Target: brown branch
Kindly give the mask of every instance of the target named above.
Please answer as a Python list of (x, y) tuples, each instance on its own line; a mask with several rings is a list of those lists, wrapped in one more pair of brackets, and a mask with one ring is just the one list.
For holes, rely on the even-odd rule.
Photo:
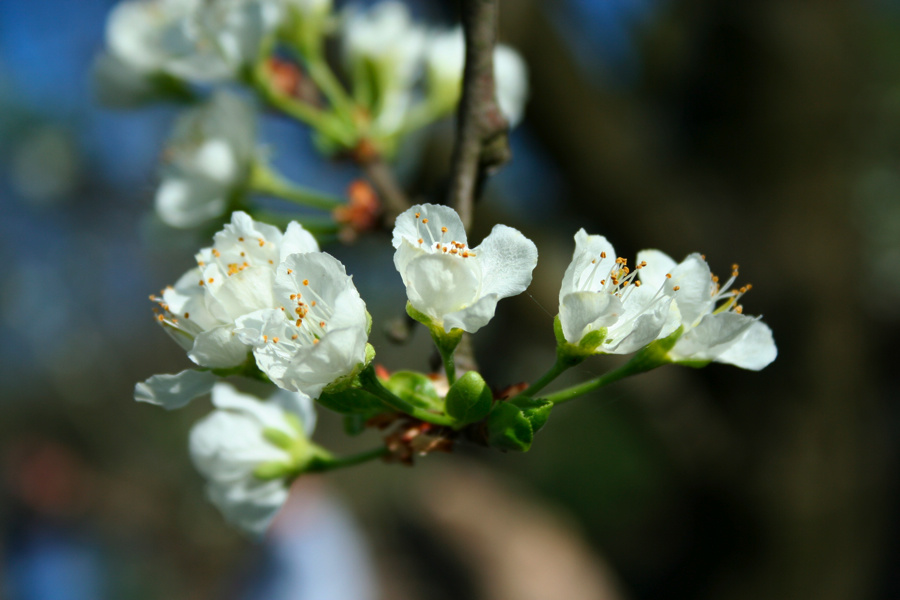
[(485, 177), (508, 161), (511, 155), (508, 143), (508, 125), (500, 110), (496, 100), (493, 61), (493, 50), (496, 42), (498, 17), (498, 0), (462, 0), (462, 23), (464, 28), (466, 54), (462, 93), (457, 116), (457, 135), (451, 169), (449, 204), (457, 210), (466, 228), (471, 224), (473, 203)]
[(380, 157), (368, 160), (362, 163), (363, 170), (377, 191), (384, 207), (384, 225), (392, 229), (396, 217), (410, 206), (407, 196), (397, 181), (391, 168)]

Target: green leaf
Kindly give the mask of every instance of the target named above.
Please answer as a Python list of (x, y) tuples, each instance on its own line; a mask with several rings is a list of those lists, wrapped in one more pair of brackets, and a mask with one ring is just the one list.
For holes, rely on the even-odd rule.
[(547, 400), (538, 398), (522, 397), (512, 399), (509, 403), (519, 408), (524, 416), (531, 424), (533, 433), (537, 433), (546, 423), (553, 407), (553, 403)]
[(412, 405), (421, 408), (443, 412), (443, 403), (431, 380), (421, 373), (409, 371), (397, 371), (383, 385), (392, 393)]
[(488, 440), (489, 445), (505, 451), (511, 450), (525, 452), (529, 450), (533, 441), (534, 430), (531, 423), (519, 407), (509, 402), (500, 402), (495, 405), (487, 420)]
[(458, 420), (461, 425), (479, 421), (487, 416), (491, 409), (493, 402), (493, 395), (490, 389), (480, 374), (474, 371), (468, 371), (451, 386), (446, 398), (446, 413)]
[(332, 392), (323, 392), (318, 399), (318, 402), (327, 408), (339, 413), (371, 416), (386, 411), (383, 403), (374, 395), (364, 390), (350, 387), (340, 391)]

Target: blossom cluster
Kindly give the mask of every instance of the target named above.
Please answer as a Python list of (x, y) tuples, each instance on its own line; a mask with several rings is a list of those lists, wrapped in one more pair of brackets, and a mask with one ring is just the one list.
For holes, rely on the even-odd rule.
[[(215, 411), (194, 427), (190, 446), (194, 461), (208, 482), (209, 497), (229, 520), (251, 532), (262, 532), (285, 499), (289, 482), (303, 472), (328, 468), (334, 457), (308, 439), (315, 421), (314, 401), (344, 414), (376, 420), (401, 416), (444, 429), (447, 437), (418, 443), (434, 449), (474, 422), (486, 424), (489, 444), (504, 449), (528, 449), (520, 428), (527, 426), (526, 438), (543, 425), (553, 404), (551, 397), (527, 391), (507, 402), (496, 400), (478, 373), (469, 372), (458, 379), (449, 365), (443, 393), (423, 376), (410, 372), (393, 377), (375, 376), (371, 363), (375, 351), (368, 343), (370, 316), (351, 278), (338, 260), (320, 250), (314, 238), (296, 222), (283, 232), (237, 211), (212, 244), (195, 255), (197, 265), (154, 299), (159, 323), (184, 348), (196, 367), (174, 375), (156, 375), (136, 386), (135, 399), (174, 410), (211, 391)], [(698, 365), (716, 361), (758, 371), (775, 359), (776, 350), (770, 329), (757, 318), (744, 315), (740, 299), (751, 287), (733, 288), (738, 268), (722, 283), (698, 253), (678, 263), (658, 250), (641, 251), (631, 267), (604, 237), (580, 231), (575, 236), (575, 254), (563, 277), (559, 296), (558, 355), (581, 361), (593, 354), (655, 353), (656, 366), (668, 362)], [(458, 213), (446, 206), (421, 203), (399, 215), (393, 230), (394, 264), (406, 288), (409, 314), (427, 326), (442, 352), (452, 348), (463, 332), (476, 333), (492, 319), (500, 299), (516, 295), (528, 288), (539, 256), (535, 244), (516, 229), (498, 224), (479, 245), (471, 247)], [(266, 401), (239, 392), (219, 379), (235, 374), (272, 383), (279, 389)]]
[[(557, 361), (544, 376), (498, 394), (475, 369), (458, 374), (455, 352), (465, 333), (476, 334), (493, 319), (500, 301), (526, 291), (538, 260), (537, 246), (517, 229), (497, 224), (482, 242), (472, 247), (458, 213), (444, 205), (418, 204), (382, 223), (393, 228), (394, 265), (406, 289), (406, 313), (428, 329), (444, 367), (442, 374), (384, 370), (373, 363), (375, 350), (369, 342), (372, 319), (345, 265), (321, 249), (313, 232), (347, 240), (379, 223), (380, 203), (373, 187), (359, 179), (349, 186), (346, 199), (295, 185), (277, 172), (257, 139), (257, 115), (265, 106), (308, 126), (314, 146), (324, 155), (352, 160), (390, 193), (383, 170), (412, 132), (451, 114), (461, 97), (466, 45), (462, 28), (437, 28), (417, 22), (403, 3), (391, 0), (334, 11), (331, 0), (123, 0), (114, 7), (107, 22), (107, 50), (95, 65), (99, 97), (108, 104), (126, 108), (157, 100), (185, 103), (166, 145), (155, 204), (160, 220), (173, 227), (221, 226), (211, 245), (197, 252), (194, 265), (173, 284), (152, 297), (159, 325), (184, 349), (193, 367), (174, 374), (157, 374), (136, 385), (134, 399), (173, 410), (209, 394), (214, 410), (193, 426), (189, 443), (192, 459), (207, 483), (207, 495), (229, 521), (254, 535), (263, 533), (287, 497), (291, 482), (302, 474), (340, 468), (378, 457), (410, 464), (414, 455), (448, 448), (463, 439), (505, 451), (527, 451), (555, 406), (618, 379), (672, 362), (698, 367), (714, 361), (757, 371), (773, 361), (777, 353), (770, 329), (758, 318), (743, 314), (741, 299), (752, 286), (735, 287), (738, 265), (724, 282), (713, 274), (703, 255), (691, 254), (679, 263), (659, 250), (643, 250), (631, 264), (602, 236), (577, 231), (573, 258), (562, 277), (556, 320)], [(516, 51), (500, 43), (491, 54), (497, 105), (511, 127), (520, 122), (529, 90), (526, 65)], [(312, 441), (317, 405), (342, 414), (348, 433), (391, 428), (382, 445), (364, 454), (339, 457)], [(623, 367), (576, 387), (547, 394), (542, 390), (566, 369), (598, 354), (633, 355)], [(253, 195), (273, 196), (329, 215), (316, 226), (255, 209)], [(336, 42), (341, 64), (330, 64), (324, 47), (329, 36)], [(289, 222), (283, 231), (271, 222)]]
[[(267, 104), (311, 126), (316, 146), (325, 154), (348, 153), (365, 162), (376, 156), (391, 158), (408, 134), (452, 113), (460, 97), (465, 52), (462, 28), (434, 28), (415, 21), (403, 3), (387, 0), (365, 9), (350, 4), (342, 13), (335, 13), (329, 0), (123, 0), (112, 9), (106, 26), (107, 51), (98, 58), (96, 69), (99, 98), (111, 106), (130, 107), (153, 101), (174, 100), (192, 103), (177, 120), (163, 156), (163, 167), (155, 205), (161, 221), (173, 227), (188, 228), (226, 217), (233, 210), (246, 208), (248, 196), (254, 193), (273, 194), (268, 153), (259, 149), (256, 139), (256, 106)], [(520, 122), (528, 93), (527, 68), (513, 48), (500, 44), (494, 52), (498, 104), (512, 126)], [(342, 65), (331, 65), (324, 59), (324, 39), (333, 33), (341, 47)], [(292, 200), (320, 209), (322, 203), (295, 193)], [(347, 90), (332, 69), (343, 69)], [(296, 62), (285, 61), (285, 55), (298, 57)]]

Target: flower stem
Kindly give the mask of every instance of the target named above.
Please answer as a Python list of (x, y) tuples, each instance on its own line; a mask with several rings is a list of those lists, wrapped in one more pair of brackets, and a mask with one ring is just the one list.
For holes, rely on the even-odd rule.
[(355, 143), (356, 135), (351, 125), (336, 117), (333, 113), (325, 111), (306, 102), (300, 101), (281, 92), (272, 86), (262, 62), (257, 68), (253, 69), (249, 79), (249, 84), (264, 101), (281, 112), (299, 121), (309, 125), (323, 134), (337, 141), (346, 147), (352, 147)]
[(448, 426), (456, 424), (456, 420), (446, 415), (431, 412), (411, 404), (397, 396), (381, 384), (371, 365), (369, 365), (359, 375), (361, 387), (378, 398), (387, 406), (392, 409), (409, 415), (420, 420), (437, 425)]
[(321, 457), (315, 460), (308, 470), (308, 472), (324, 472), (353, 466), (367, 462), (381, 457), (389, 453), (388, 447), (380, 447), (371, 450), (343, 457), (331, 457), (327, 458)]
[(649, 347), (645, 347), (634, 356), (628, 363), (599, 377), (548, 395), (540, 396), (544, 399), (551, 401), (554, 405), (563, 403), (624, 378), (651, 370), (668, 362), (662, 358), (661, 354)]
[(252, 168), (250, 180), (250, 186), (254, 192), (275, 196), (307, 207), (330, 211), (346, 204), (342, 199), (294, 184), (266, 165), (258, 162)]
[(247, 210), (255, 220), (264, 222), (278, 227), (284, 229), (290, 222), (295, 221), (299, 222), (305, 229), (316, 237), (320, 244), (324, 244), (323, 239), (326, 236), (335, 236), (340, 230), (340, 226), (331, 219), (317, 219), (305, 216), (299, 218), (295, 216), (257, 209)]
[(456, 381), (456, 371), (454, 359), (454, 353), (462, 338), (462, 331), (458, 329), (453, 329), (451, 333), (445, 333), (441, 326), (430, 328), (433, 340), (441, 356), (446, 375), (448, 380), (448, 384), (452, 386)]
[(533, 397), (538, 392), (545, 387), (573, 365), (559, 356), (557, 356), (555, 363), (548, 371), (521, 393), (521, 395)]

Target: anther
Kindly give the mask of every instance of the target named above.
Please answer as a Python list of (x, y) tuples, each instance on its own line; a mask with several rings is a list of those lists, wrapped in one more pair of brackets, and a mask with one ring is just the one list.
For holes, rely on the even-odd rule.
[(298, 334), (293, 334), (291, 338), (293, 340), (295, 340), (299, 338)]
[(273, 343), (278, 343), (279, 339), (279, 337), (275, 336), (277, 337), (273, 337)]
[(671, 279), (672, 277), (673, 276), (669, 273), (667, 273), (666, 276), (667, 279)]
[(425, 224), (429, 223), (427, 218), (423, 218), (425, 219), (422, 219), (422, 223)]
[(265, 245), (265, 240), (262, 238), (258, 238), (259, 246), (262, 247)]
[(189, 316), (189, 312), (185, 312), (184, 314), (184, 318), (187, 319), (188, 319), (190, 315)]
[(239, 237), (238, 240), (239, 242), (243, 242), (244, 240), (244, 238), (243, 237)]
[(322, 328), (324, 328), (326, 324), (325, 321), (320, 321), (319, 326)]
[(415, 213), (415, 217), (416, 219), (420, 218), (420, 213), (418, 212)]
[(263, 337), (264, 342), (267, 342), (268, 340), (268, 336), (266, 335), (261, 336)]
[(605, 251), (603, 253), (602, 251), (600, 255), (601, 259), (605, 259), (607, 256)]
[(310, 304), (310, 306), (314, 307), (316, 306), (316, 302), (314, 299)]
[(213, 279), (212, 277), (208, 279), (208, 283), (210, 284), (214, 283), (214, 277)]
[(673, 289), (673, 291), (677, 291), (680, 290), (680, 286), (674, 286)]
[(303, 283), (304, 286), (308, 286), (309, 285), (309, 281), (308, 279), (304, 279), (302, 283)]
[(638, 280), (634, 282), (635, 287), (640, 287), (642, 285), (640, 280)]
[(293, 270), (291, 269), (287, 269), (287, 274), (289, 275), (293, 273)]
[(418, 239), (418, 244), (420, 244), (420, 245), (424, 243), (424, 240), (421, 238)]
[(217, 258), (221, 256), (221, 254), (219, 250), (215, 249), (213, 249), (212, 252), (213, 255)]
[(442, 226), (444, 227), (441, 227), (441, 232), (443, 233), (447, 233), (448, 229), (446, 226)]

